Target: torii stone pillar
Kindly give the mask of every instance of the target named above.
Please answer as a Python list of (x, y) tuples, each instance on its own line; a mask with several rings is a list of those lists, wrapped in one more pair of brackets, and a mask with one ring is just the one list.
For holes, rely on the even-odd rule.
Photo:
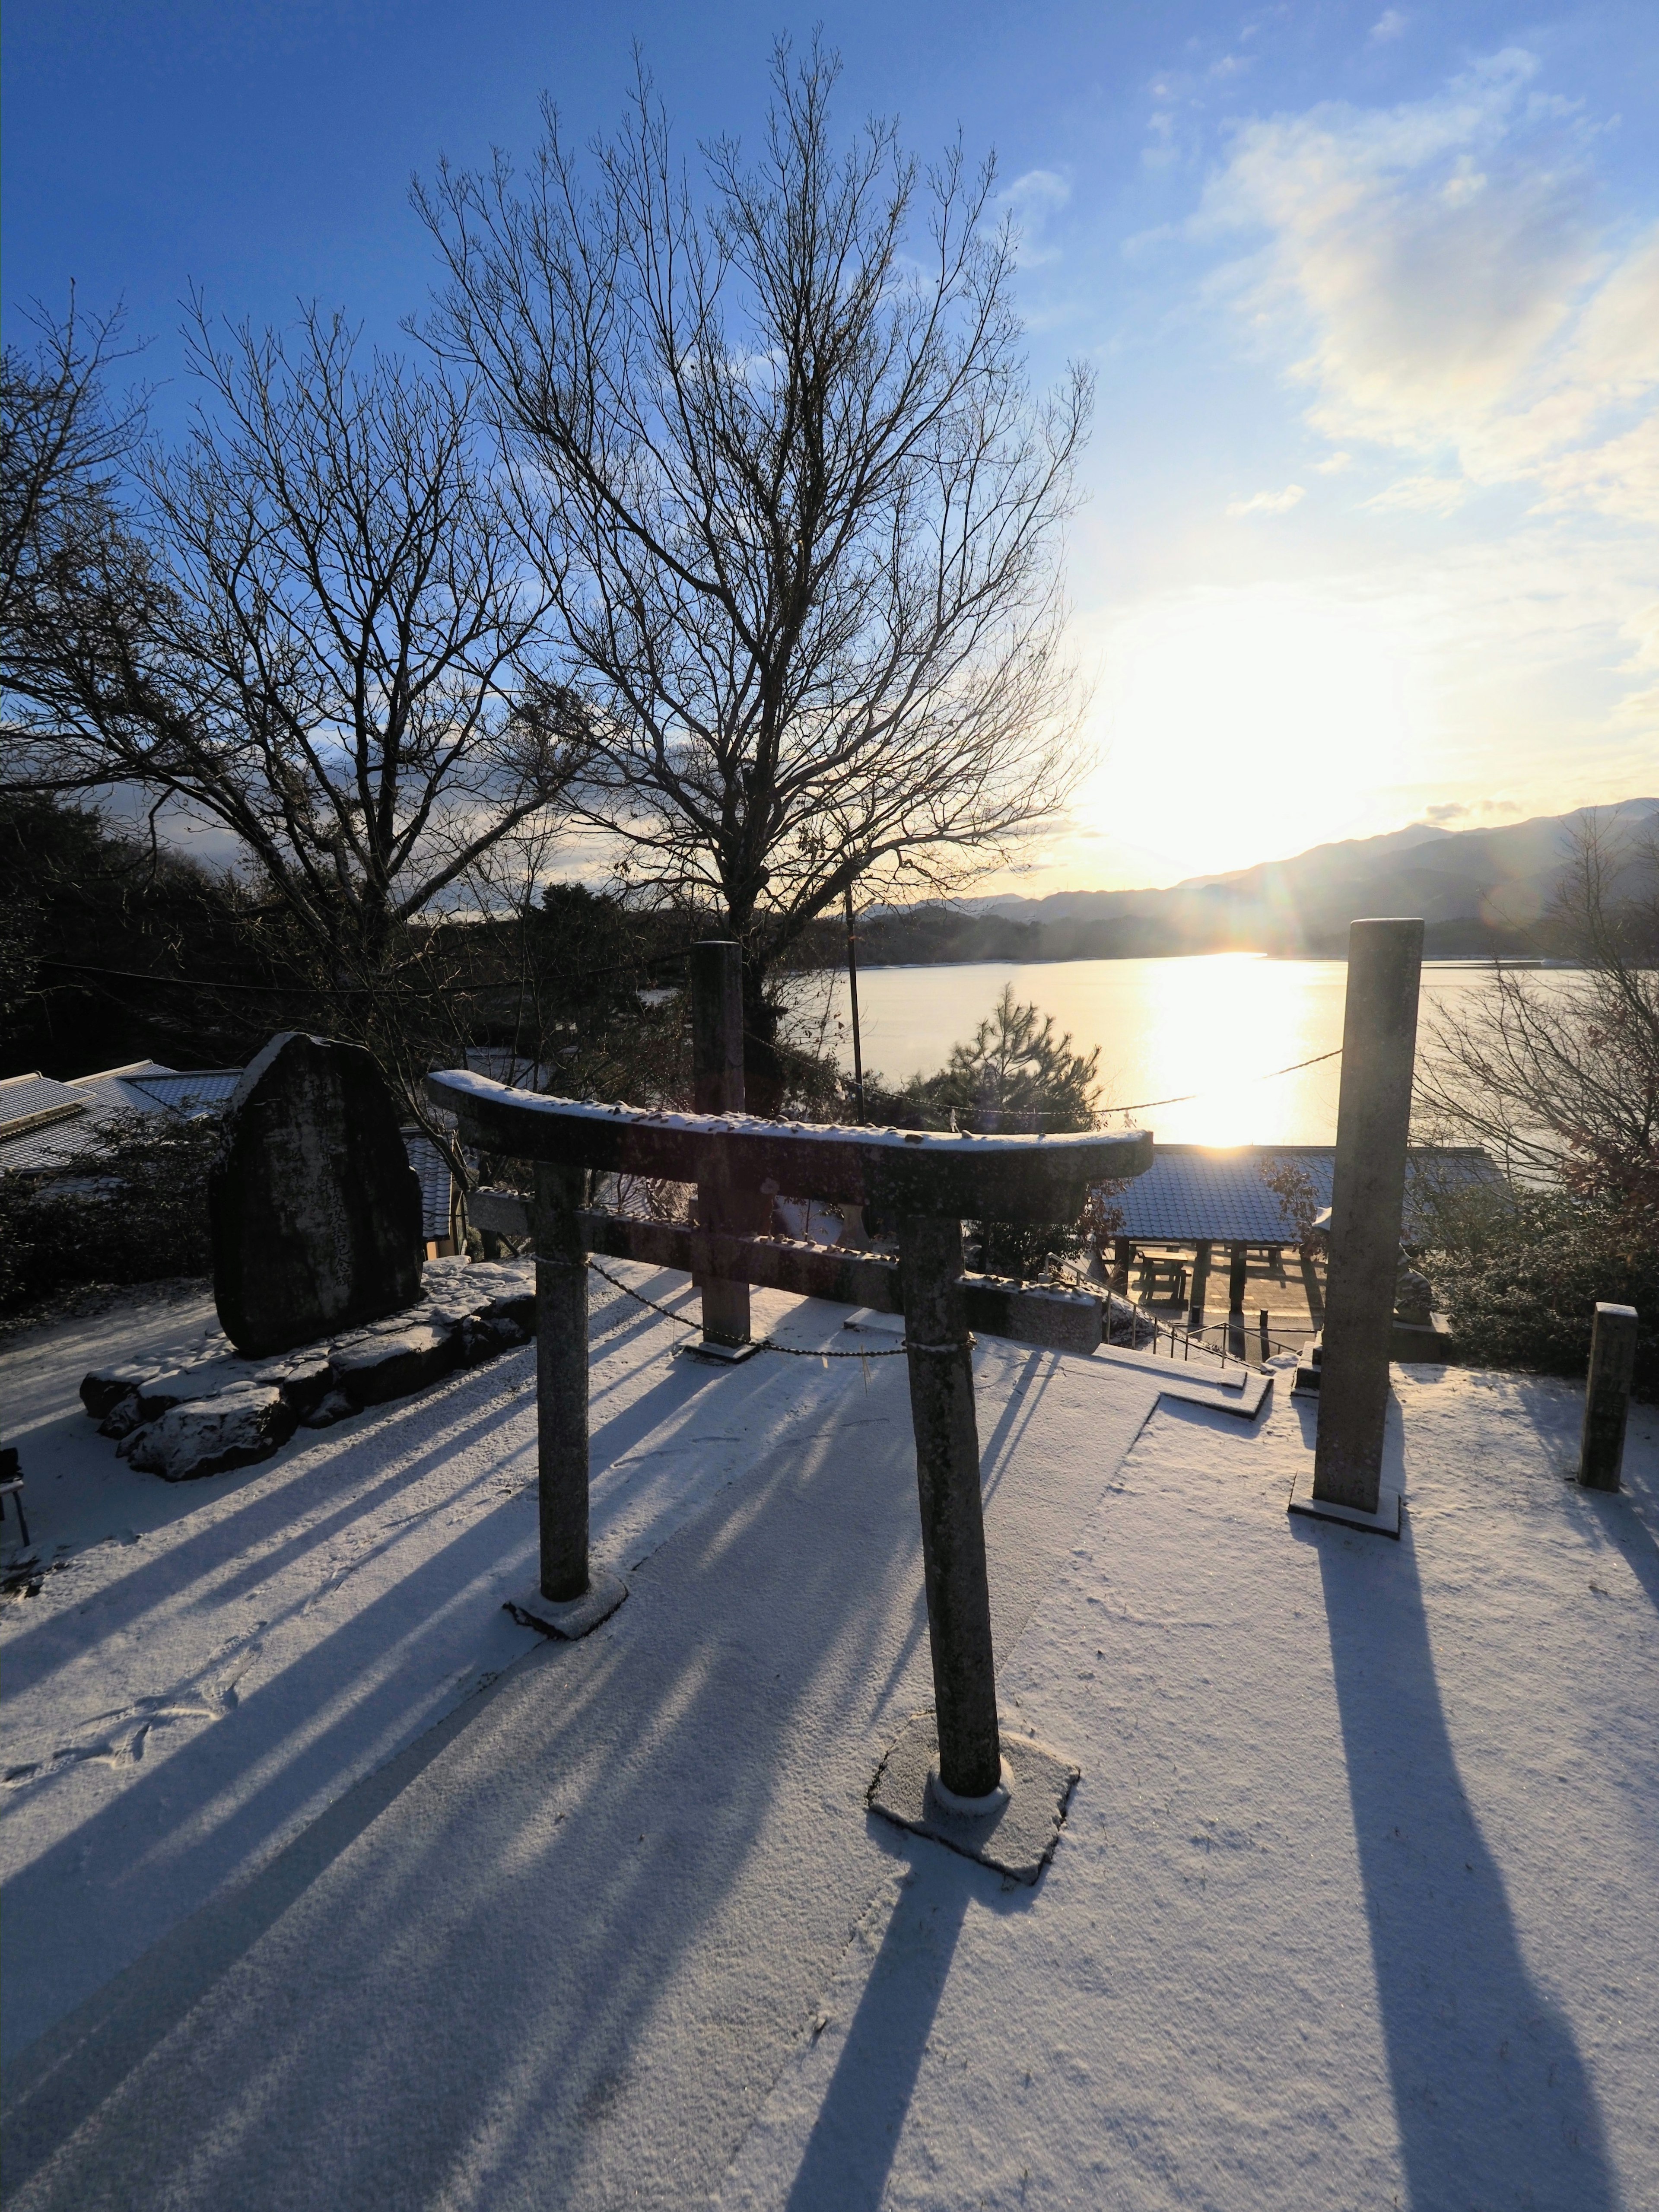
[(1397, 1491), (1382, 1496), (1381, 1480), (1394, 1310), (1413, 1076), (1424, 930), (1422, 919), (1364, 919), (1351, 924), (1316, 1446), (1310, 1495), (1298, 1478), (1290, 1510), (1348, 1521), (1398, 1537), (1400, 1503)]
[[(690, 946), (690, 968), (695, 1110), (700, 1115), (742, 1114), (745, 1107), (741, 946), (732, 940), (702, 940)], [(744, 1282), (708, 1277), (701, 1283), (704, 1336), (694, 1348), (703, 1356), (736, 1362), (752, 1352), (750, 1285)], [(701, 1227), (752, 1233), (763, 1226), (756, 1202), (736, 1191), (698, 1184), (696, 1216)]]

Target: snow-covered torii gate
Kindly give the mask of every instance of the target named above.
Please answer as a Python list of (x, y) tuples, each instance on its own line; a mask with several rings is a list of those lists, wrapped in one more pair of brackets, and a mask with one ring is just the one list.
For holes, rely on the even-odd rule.
[[(625, 1586), (588, 1560), (587, 1257), (595, 1251), (904, 1314), (938, 1730), (939, 1779), (951, 1799), (984, 1806), (999, 1790), (1001, 1769), (969, 1323), (1030, 1342), (1066, 1343), (1085, 1306), (1099, 1339), (1096, 1302), (963, 1274), (963, 1218), (1041, 1223), (1075, 1219), (1092, 1184), (1136, 1177), (1152, 1163), (1151, 1133), (977, 1136), (779, 1123), (739, 1115), (692, 1115), (584, 1103), (514, 1090), (466, 1071), (428, 1076), (432, 1102), (457, 1117), (465, 1144), (534, 1164), (536, 1188), (530, 1214), (537, 1268), (540, 1555), (539, 1623), (564, 1636), (585, 1634), (621, 1601)], [(696, 1183), (706, 1192), (787, 1196), (873, 1206), (897, 1225), (898, 1262), (774, 1238), (633, 1219), (584, 1207), (587, 1170)]]

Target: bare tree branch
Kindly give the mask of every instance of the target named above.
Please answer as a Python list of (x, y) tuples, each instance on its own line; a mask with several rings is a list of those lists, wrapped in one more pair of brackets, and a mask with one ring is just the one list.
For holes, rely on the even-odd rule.
[(447, 169), (415, 194), (447, 270), (429, 338), (476, 375), (500, 433), (522, 538), (562, 620), (568, 679), (595, 702), (594, 744), (575, 803), (629, 849), (625, 874), (689, 905), (713, 905), (745, 945), (751, 1089), (765, 1104), (776, 1012), (763, 992), (769, 968), (849, 884), (872, 896), (957, 885), (1057, 816), (1073, 778), (1073, 688), (1059, 652), (1063, 614), (1053, 555), (1092, 398), (1085, 370), (1041, 405), (1029, 397), (1012, 298), (1013, 236), (988, 226), (994, 173), (969, 173), (958, 148), (924, 176), (881, 121), (837, 152), (829, 119), (837, 64), (815, 46), (798, 68), (783, 46), (775, 58), (775, 100), (758, 162), (724, 138), (702, 149), (706, 198), (696, 204), (643, 69), (620, 132), (580, 162), (547, 106), (544, 140), (521, 183), (501, 159), (487, 175)]
[(1511, 1176), (1556, 1184), (1600, 1204), (1649, 1216), (1659, 1231), (1659, 839), (1621, 833), (1593, 811), (1581, 816), (1547, 925), (1546, 941), (1579, 964), (1573, 989), (1541, 991), (1528, 971), (1498, 966), (1488, 988), (1462, 1007), (1443, 1008), (1431, 1022), (1419, 1073), (1419, 1108), (1431, 1122), (1460, 1130), (1492, 1148)]
[(228, 828), (315, 944), (339, 963), (368, 959), (386, 928), (429, 908), (503, 837), (562, 799), (586, 744), (586, 712), (548, 667), (543, 635), (547, 595), (527, 577), (494, 484), (472, 453), (467, 391), (377, 355), (360, 369), (354, 335), (339, 318), (306, 313), (295, 341), (244, 327), (218, 339), (197, 304), (190, 362), (204, 394), (181, 450), (143, 457), (141, 501), (127, 514), (107, 503), (77, 561), (45, 576), (23, 622), (28, 709), (15, 735), (52, 781), (137, 783)]

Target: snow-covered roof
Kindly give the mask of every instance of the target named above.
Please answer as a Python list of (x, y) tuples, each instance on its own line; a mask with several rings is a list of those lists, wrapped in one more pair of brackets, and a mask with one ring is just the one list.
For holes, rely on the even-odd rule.
[[(163, 1111), (161, 1102), (145, 1093), (135, 1078), (171, 1077), (175, 1072), (154, 1060), (143, 1060), (62, 1083), (36, 1073), (0, 1081), (0, 1171), (37, 1171), (70, 1164), (94, 1147), (100, 1132), (121, 1113)], [(31, 1117), (60, 1108), (49, 1121)]]
[(87, 1102), (63, 1083), (36, 1073), (0, 1080), (0, 1145), (43, 1124), (46, 1117), (59, 1120), (86, 1112)]
[(404, 1129), (402, 1133), (410, 1165), (421, 1183), (422, 1204), (422, 1236), (428, 1239), (443, 1239), (451, 1234), (452, 1176), (447, 1162), (428, 1138), (417, 1130)]
[(131, 1087), (141, 1091), (160, 1107), (183, 1118), (191, 1120), (224, 1110), (244, 1073), (240, 1068), (171, 1073), (130, 1079)]
[[(1294, 1243), (1299, 1233), (1280, 1198), (1263, 1179), (1263, 1171), (1281, 1164), (1300, 1168), (1311, 1183), (1316, 1212), (1330, 1206), (1335, 1155), (1334, 1146), (1255, 1146), (1219, 1150), (1185, 1144), (1159, 1144), (1151, 1169), (1110, 1200), (1122, 1217), (1124, 1236), (1152, 1242), (1188, 1243), (1204, 1240), (1260, 1243)], [(1497, 1182), (1499, 1175), (1489, 1155), (1480, 1148), (1420, 1147), (1408, 1153), (1406, 1212), (1409, 1230), (1414, 1183), (1420, 1176)]]

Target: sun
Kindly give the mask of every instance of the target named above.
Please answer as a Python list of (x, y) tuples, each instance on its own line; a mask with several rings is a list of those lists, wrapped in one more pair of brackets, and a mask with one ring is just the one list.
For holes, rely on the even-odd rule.
[(1196, 592), (1137, 610), (1109, 626), (1103, 639), (1095, 727), (1101, 754), (1075, 805), (1079, 827), (1166, 854), (1176, 875), (1225, 872), (1328, 839), (1392, 826), (1377, 816), (1419, 749), (1426, 720), (1418, 655), (1394, 621), (1304, 586), (1273, 586)]

